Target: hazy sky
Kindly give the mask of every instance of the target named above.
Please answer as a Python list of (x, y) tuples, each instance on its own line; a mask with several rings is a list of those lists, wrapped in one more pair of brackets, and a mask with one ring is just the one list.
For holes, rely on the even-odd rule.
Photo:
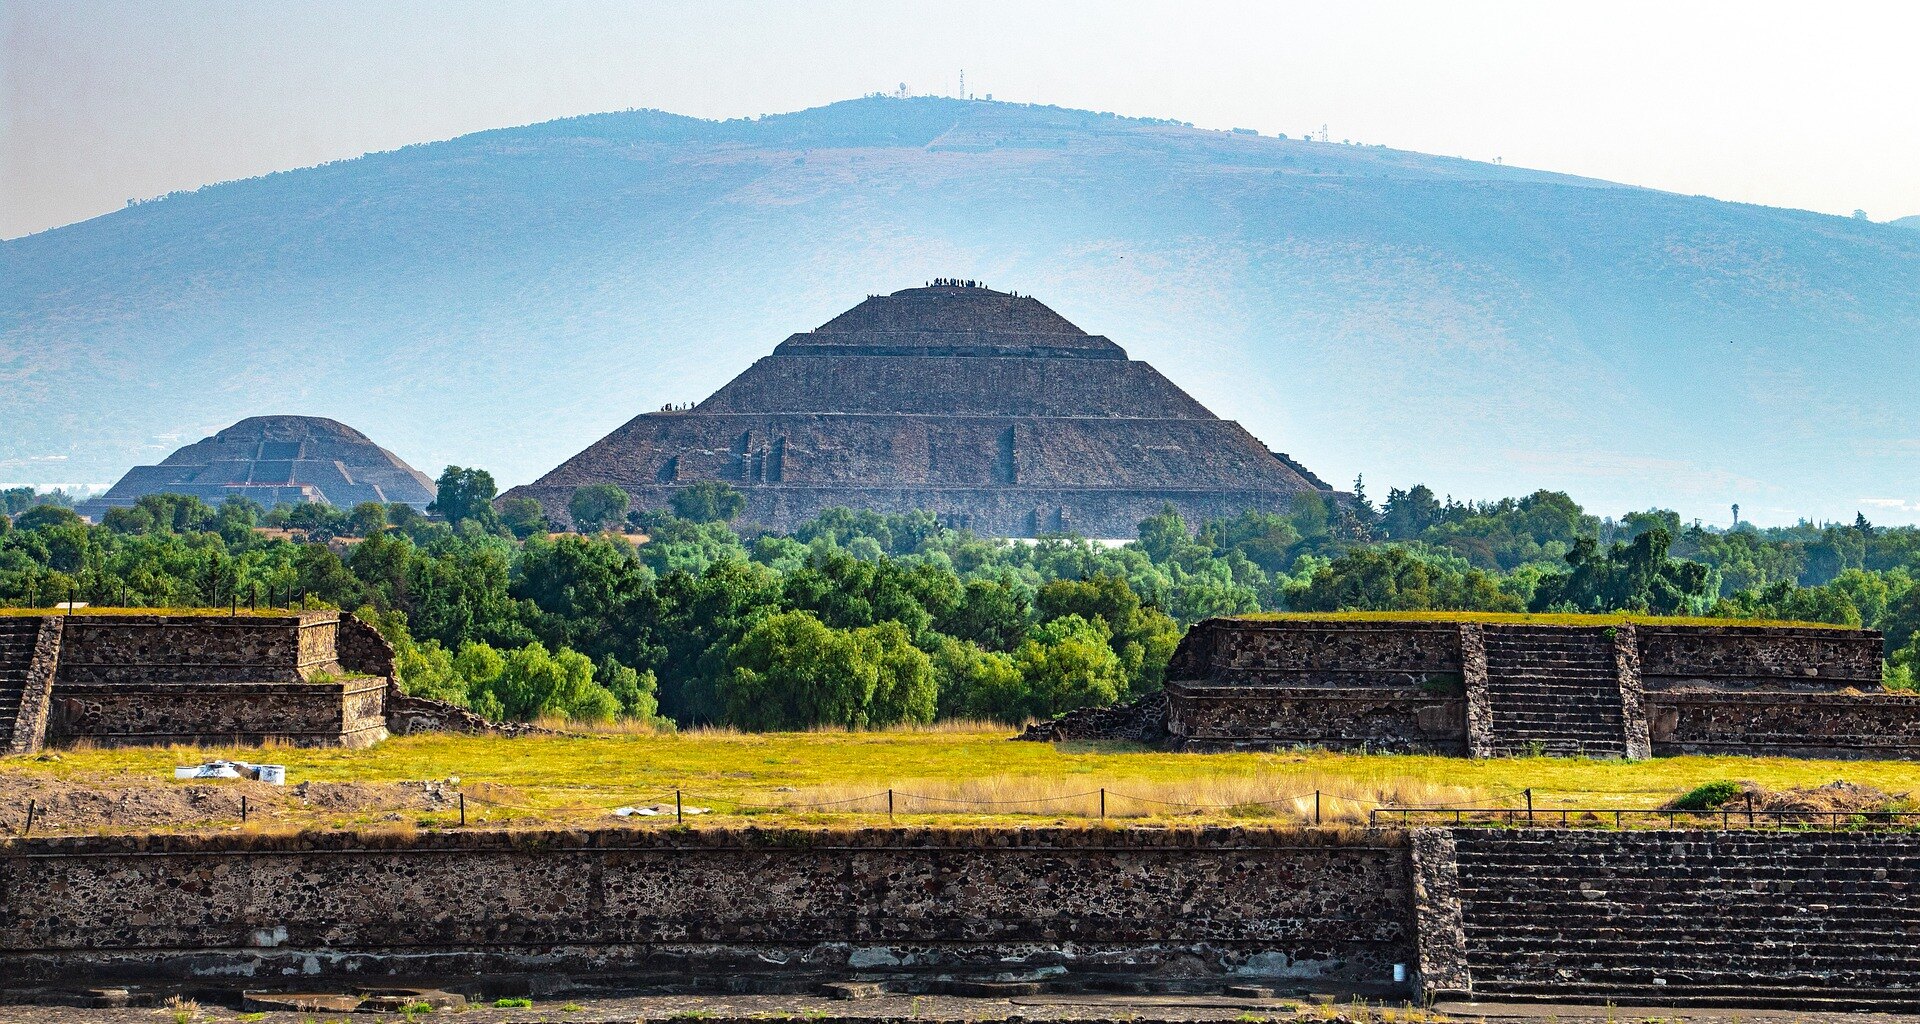
[(717, 118), (798, 109), (906, 83), (913, 92), (953, 93), (962, 67), (975, 94), (1295, 134), (1327, 123), (1331, 137), (1572, 172), (1687, 193), (1843, 214), (1862, 207), (1878, 221), (1920, 212), (1920, 4), (1563, 2), (1279, 3), (809, 3), (401, 2), (397, 0), (112, 2), (0, 0), (0, 238), (111, 212), (130, 199), (500, 126), (635, 106)]

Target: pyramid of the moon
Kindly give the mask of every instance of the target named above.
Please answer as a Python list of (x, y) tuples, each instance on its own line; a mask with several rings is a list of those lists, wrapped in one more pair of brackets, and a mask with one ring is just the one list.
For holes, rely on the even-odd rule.
[(892, 512), (927, 509), (951, 524), (989, 535), (1020, 536), (1070, 532), (1092, 537), (1133, 537), (1140, 521), (1170, 503), (1193, 522), (1254, 509), (1285, 511), (1297, 492), (1329, 489), (1290, 458), (1270, 451), (1237, 423), (1218, 418), (1155, 370), (1104, 337), (1088, 334), (1033, 298), (944, 281), (868, 299), (815, 330), (791, 336), (704, 402), (638, 416), (535, 482), (506, 495), (537, 498), (551, 518), (564, 523), (569, 499), (579, 486), (610, 482), (627, 490), (638, 508), (668, 508), (673, 492), (695, 481), (723, 480), (747, 496), (744, 520), (786, 530), (833, 506)]
[(210, 437), (178, 449), (159, 464), (132, 468), (106, 494), (82, 504), (79, 511), (95, 518), (111, 508), (131, 506), (143, 495), (162, 493), (191, 495), (215, 505), (233, 495), (250, 498), (269, 508), (286, 503), (323, 502), (345, 509), (363, 502), (402, 503), (423, 508), (436, 497), (431, 479), (350, 427), (330, 419), (298, 416), (265, 416), (246, 418)]

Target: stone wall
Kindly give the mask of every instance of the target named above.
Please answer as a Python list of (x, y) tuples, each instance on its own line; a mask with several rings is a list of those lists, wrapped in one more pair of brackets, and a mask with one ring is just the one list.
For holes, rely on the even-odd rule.
[(342, 612), (339, 617), (335, 642), (335, 655), (338, 662), (346, 671), (359, 675), (390, 677), (394, 675), (394, 650), (375, 629), (352, 614)]
[(60, 616), (46, 616), (37, 625), (31, 652), (22, 681), (10, 735), (2, 737), (6, 745), (0, 752), (13, 755), (35, 753), (43, 746), (51, 700), (52, 683), (57, 667), (63, 623)]
[(181, 744), (278, 741), (306, 745), (366, 746), (386, 736), (384, 711), (392, 654), (369, 628), (346, 616), (347, 660), (375, 672), (356, 671), (341, 662), (342, 615), (334, 612), (303, 612), (286, 614), (225, 616), (77, 615), (65, 619), (45, 734), (57, 742), (82, 739), (109, 744)]
[[(1612, 749), (1634, 758), (1676, 753), (1729, 753), (1859, 757), (1909, 757), (1920, 751), (1920, 700), (1879, 690), (1880, 633), (1862, 630), (1647, 624), (1552, 626), (1511, 623), (1251, 618), (1205, 620), (1186, 634), (1169, 663), (1167, 735), (1177, 749), (1230, 749), (1297, 746), (1492, 756), (1512, 746), (1513, 731), (1533, 720), (1569, 721), (1617, 694), (1621, 739)], [(1566, 705), (1567, 651), (1575, 639), (1590, 646), (1604, 637), (1610, 649), (1605, 669), (1594, 669), (1592, 704)], [(1505, 638), (1499, 674), (1488, 666), (1487, 632)], [(1488, 700), (1494, 682), (1506, 697), (1505, 713)]]
[(1920, 929), (1920, 836), (1904, 833), (1721, 831), (1652, 831), (1455, 829), (1456, 867), (1468, 971), (1474, 993), (1591, 1001), (1651, 999), (1664, 1006), (1735, 1001), (1760, 1006), (1839, 1000), (1830, 1006), (1920, 1006), (1920, 957), (1912, 938)]
[(386, 737), (384, 710), (387, 679), (354, 677), (336, 681), (305, 683), (256, 682), (56, 684), (47, 735), (57, 741), (87, 740), (110, 745), (210, 744), (283, 742), (304, 746), (368, 746)]
[(1195, 751), (1314, 746), (1337, 750), (1462, 755), (1466, 754), (1466, 700), (1462, 695), (1408, 688), (1395, 691), (1378, 686), (1339, 691), (1326, 687), (1200, 686), (1172, 680), (1165, 686), (1169, 707), (1167, 728), (1173, 749)]
[(13, 840), (0, 843), (0, 975), (21, 979), (234, 976), (257, 978), (517, 970), (583, 971), (676, 986), (741, 987), (750, 977), (921, 977), (940, 974), (1033, 976), (1051, 970), (1217, 983), (1229, 979), (1324, 977), (1358, 983), (1383, 983), (1413, 957), (1409, 866), (1400, 836), (1229, 829), (1099, 829), (783, 831), (598, 831), (592, 832), (183, 837), (165, 836)]
[(280, 615), (75, 615), (66, 620), (57, 685), (71, 683), (116, 684), (120, 683), (301, 681), (318, 672), (344, 672), (334, 655), (339, 613), (305, 612)]
[(1461, 650), (1458, 624), (1384, 621), (1227, 619), (1207, 619), (1189, 630), (1169, 663), (1168, 678), (1236, 683), (1271, 683), (1290, 686), (1374, 687), (1402, 690), (1432, 684), (1457, 686), (1461, 678)]
[(1833, 758), (1911, 758), (1920, 755), (1920, 695), (1893, 692), (1853, 693), (1667, 691), (1648, 694), (1648, 726), (1654, 755), (1731, 754)]
[(1648, 690), (1687, 688), (1730, 689), (1834, 689), (1849, 686), (1878, 689), (1881, 680), (1882, 638), (1878, 631), (1837, 629), (1639, 624), (1637, 628), (1642, 677)]

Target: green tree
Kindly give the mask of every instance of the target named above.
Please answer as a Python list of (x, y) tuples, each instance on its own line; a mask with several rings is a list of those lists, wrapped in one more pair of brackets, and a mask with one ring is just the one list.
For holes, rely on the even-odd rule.
[[(611, 721), (621, 712), (618, 698), (594, 680), (593, 664), (583, 655), (564, 648), (552, 654), (537, 641), (505, 654), (500, 672), (483, 685), (497, 699), (507, 717), (524, 721), (554, 716), (581, 723), (602, 723)], [(455, 657), (457, 669), (465, 656), (476, 646)]]
[(674, 722), (658, 714), (657, 679), (652, 671), (637, 671), (608, 656), (595, 667), (595, 679), (619, 701), (621, 718), (648, 724), (659, 729), (673, 729)]
[(856, 727), (867, 725), (867, 714), (879, 677), (877, 644), (864, 642), (851, 631), (831, 629), (808, 611), (792, 611), (769, 616), (751, 627), (728, 652), (729, 671), (718, 688), (726, 722), (743, 728), (763, 730), (798, 730), (820, 725)]
[(20, 530), (27, 531), (66, 526), (85, 526), (84, 520), (69, 508), (50, 504), (41, 504), (29, 508), (14, 518), (13, 525)]
[(1327, 535), (1333, 518), (1333, 512), (1328, 499), (1316, 492), (1299, 492), (1292, 496), (1289, 523), (1303, 539), (1313, 539)]
[(1540, 579), (1532, 602), (1535, 610), (1564, 610), (1591, 613), (1628, 610), (1672, 615), (1692, 610), (1706, 599), (1710, 575), (1706, 565), (1669, 559), (1671, 537), (1664, 528), (1654, 526), (1627, 543), (1616, 543), (1602, 554), (1593, 538), (1581, 537), (1565, 557), (1569, 570)]
[(997, 651), (982, 650), (978, 645), (948, 636), (940, 636), (930, 657), (938, 694), (938, 712), (942, 717), (975, 719), (1011, 723), (1022, 721), (1028, 716), (1029, 702), (1024, 678), (1011, 655)]
[(1013, 656), (1027, 691), (1026, 714), (1036, 718), (1054, 717), (1079, 707), (1114, 704), (1128, 685), (1124, 670), (1109, 644), (1109, 632), (1105, 625), (1076, 615), (1069, 615), (1036, 625)]
[(965, 582), (960, 601), (934, 620), (934, 627), (938, 632), (970, 642), (991, 651), (1010, 652), (1024, 639), (1029, 623), (1029, 605), (1021, 590), (1006, 580), (971, 579)]
[(569, 501), (568, 511), (576, 529), (583, 533), (591, 533), (623, 526), (631, 499), (625, 490), (613, 484), (602, 483), (576, 487)]
[(545, 532), (549, 527), (543, 508), (538, 501), (530, 498), (509, 498), (500, 502), (498, 513), (502, 524), (518, 539), (524, 540), (537, 533)]
[(698, 523), (711, 523), (730, 522), (744, 511), (746, 503), (745, 497), (737, 489), (722, 481), (703, 480), (692, 484), (675, 492), (671, 500), (674, 513), (680, 517)]
[(448, 466), (437, 481), (436, 498), (428, 507), (428, 512), (440, 515), (448, 524), (457, 528), (465, 522), (475, 522), (482, 532), (491, 533), (499, 527), (498, 516), (491, 504), (497, 493), (497, 487), (490, 473), (482, 469)]
[(1036, 616), (1042, 623), (1070, 616), (1104, 624), (1109, 633), (1109, 643), (1128, 679), (1128, 692), (1137, 694), (1157, 689), (1164, 678), (1166, 665), (1182, 633), (1175, 620), (1161, 612), (1144, 606), (1138, 594), (1120, 576), (1097, 574), (1083, 581), (1055, 580), (1040, 586), (1034, 602)]
[(906, 629), (897, 621), (888, 620), (856, 631), (856, 639), (870, 648), (877, 668), (876, 683), (865, 712), (866, 724), (873, 726), (904, 724), (923, 724), (932, 721), (937, 710), (937, 685), (929, 656), (915, 647)]
[(1407, 490), (1391, 489), (1381, 515), (1380, 526), (1386, 537), (1393, 540), (1411, 540), (1420, 537), (1425, 531), (1441, 522), (1443, 511), (1440, 503), (1432, 490), (1423, 484), (1417, 484)]
[(347, 519), (347, 528), (349, 535), (364, 538), (375, 536), (387, 530), (389, 526), (388, 510), (386, 505), (376, 502), (363, 502), (353, 508)]
[(1171, 503), (1163, 505), (1161, 511), (1140, 523), (1138, 529), (1138, 541), (1141, 548), (1154, 563), (1164, 563), (1193, 543), (1185, 521)]

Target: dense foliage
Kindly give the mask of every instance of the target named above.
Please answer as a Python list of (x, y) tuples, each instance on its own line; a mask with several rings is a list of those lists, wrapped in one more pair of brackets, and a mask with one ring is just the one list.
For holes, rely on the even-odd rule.
[(753, 729), (886, 725), (954, 716), (1016, 721), (1127, 698), (1159, 687), (1183, 626), (1206, 616), (1268, 610), (1634, 611), (1808, 620), (1880, 628), (1888, 635), (1888, 682), (1909, 686), (1920, 658), (1920, 528), (1878, 528), (1865, 521), (1712, 531), (1659, 510), (1600, 520), (1558, 492), (1483, 503), (1440, 502), (1426, 487), (1396, 490), (1376, 509), (1361, 487), (1350, 505), (1303, 495), (1287, 514), (1249, 512), (1233, 519), (1189, 525), (1170, 509), (1141, 523), (1137, 540), (1120, 546), (1064, 537), (1011, 543), (944, 528), (931, 513), (888, 515), (835, 509), (785, 535), (733, 524), (742, 503), (724, 484), (691, 488), (673, 511), (626, 511), (621, 496), (585, 487), (572, 503), (607, 532), (549, 535), (538, 509), (497, 502), (489, 474), (453, 466), (442, 477), (432, 519), (404, 506), (283, 506), (270, 512), (239, 498), (213, 508), (192, 497), (154, 495), (92, 527), (64, 506), (10, 497), (12, 518), (0, 516), (0, 603), (46, 605), (71, 597), (99, 604), (153, 606), (299, 603), (359, 610), (394, 642), (405, 687), (500, 717), (731, 724)]

